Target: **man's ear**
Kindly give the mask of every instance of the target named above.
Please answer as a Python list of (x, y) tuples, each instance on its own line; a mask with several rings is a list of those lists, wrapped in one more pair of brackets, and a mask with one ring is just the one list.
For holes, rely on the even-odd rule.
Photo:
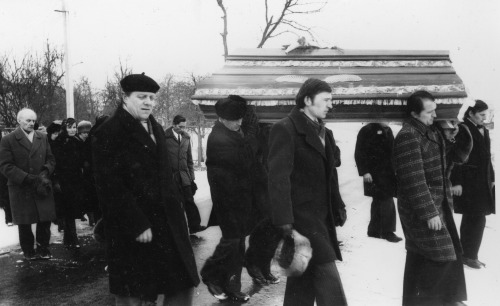
[(411, 115), (413, 118), (418, 118), (418, 115), (413, 111), (412, 110)]
[(312, 105), (312, 101), (310, 97), (308, 96), (307, 95), (304, 99), (304, 104), (308, 106)]

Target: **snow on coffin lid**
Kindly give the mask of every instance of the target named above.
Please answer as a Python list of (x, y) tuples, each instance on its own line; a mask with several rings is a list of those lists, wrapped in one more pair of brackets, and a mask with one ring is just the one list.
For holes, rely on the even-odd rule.
[(262, 121), (276, 121), (286, 116), (295, 104), (295, 97), (302, 83), (308, 78), (312, 77), (324, 80), (332, 86), (333, 102), (334, 106), (326, 120), (364, 121), (369, 120), (404, 120), (404, 107), (409, 96), (417, 90), (425, 90), (430, 92), (436, 97), (438, 118), (451, 119), (456, 117), (461, 106), (467, 96), (463, 82), (452, 67), (448, 51), (354, 50), (324, 49), (299, 49), (286, 54), (282, 49), (240, 49), (229, 55), (222, 69), (203, 81), (199, 82), (195, 93), (192, 97), (193, 102), (199, 105), (207, 118), (215, 118), (214, 105), (217, 100), (231, 94), (235, 94), (245, 97), (254, 107)]

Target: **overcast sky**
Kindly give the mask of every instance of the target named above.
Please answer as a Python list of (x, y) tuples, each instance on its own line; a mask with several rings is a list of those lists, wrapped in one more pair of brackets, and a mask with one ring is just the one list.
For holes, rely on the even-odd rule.
[[(102, 88), (107, 77), (111, 76), (121, 60), (136, 72), (143, 72), (160, 81), (167, 73), (180, 74), (194, 72), (200, 74), (212, 73), (223, 66), (221, 38), (219, 34), (222, 30), (221, 12), (215, 0), (119, 0), (67, 0), (70, 13), (70, 41), (74, 80), (83, 75), (89, 77), (94, 87)], [(345, 49), (390, 49), (449, 50), (455, 68), (474, 98), (482, 98), (491, 104), (496, 102), (500, 80), (500, 0), (469, 1), (465, 0), (330, 0), (321, 13), (299, 17), (302, 23), (313, 26), (322, 46), (338, 46)], [(27, 52), (41, 52), (46, 40), (62, 50), (64, 39), (62, 14), (53, 11), (62, 7), (62, 0), (0, 0), (0, 54), (8, 54), (19, 58)], [(224, 0), (228, 8), (229, 20), (229, 49), (256, 47), (264, 21), (264, 0)], [(294, 40), (293, 36), (281, 36), (268, 42), (265, 47), (279, 47)], [(275, 12), (282, 0), (270, 0)]]

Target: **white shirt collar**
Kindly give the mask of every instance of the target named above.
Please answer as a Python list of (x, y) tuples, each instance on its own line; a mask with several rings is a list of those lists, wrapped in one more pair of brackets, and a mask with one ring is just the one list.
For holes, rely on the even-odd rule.
[(21, 129), (26, 136), (30, 142), (33, 142), (34, 132), (34, 130), (29, 133), (28, 133), (23, 129), (21, 127)]

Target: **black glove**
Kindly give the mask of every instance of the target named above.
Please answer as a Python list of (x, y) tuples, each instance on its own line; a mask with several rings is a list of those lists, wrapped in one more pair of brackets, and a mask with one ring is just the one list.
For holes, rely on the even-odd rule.
[(23, 181), (23, 185), (26, 186), (35, 186), (35, 182), (36, 182), (38, 177), (34, 175), (30, 174), (28, 174)]
[(278, 264), (283, 268), (286, 269), (290, 266), (293, 260), (295, 252), (295, 242), (293, 238), (291, 225), (287, 225), (290, 227), (282, 226), (283, 232), (283, 244), (281, 250), (277, 259)]
[(337, 215), (336, 213), (334, 220), (335, 218), (335, 226), (340, 226), (342, 227), (345, 223), (347, 219), (346, 211), (345, 208), (342, 208), (338, 210)]
[(194, 196), (195, 194), (198, 189), (198, 188), (195, 182), (193, 181), (191, 181), (191, 183), (192, 195)]
[(52, 190), (52, 183), (48, 177), (48, 171), (44, 170), (37, 176), (35, 182), (35, 186), (37, 194), (43, 197), (45, 197), (51, 194)]

